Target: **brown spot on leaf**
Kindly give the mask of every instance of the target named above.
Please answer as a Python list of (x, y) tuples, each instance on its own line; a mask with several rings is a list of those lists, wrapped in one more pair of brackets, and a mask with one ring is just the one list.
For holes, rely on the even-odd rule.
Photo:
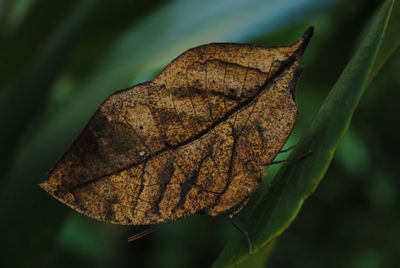
[(98, 109), (82, 132), (51, 171), (47, 180), (41, 183), (41, 187), (65, 204), (86, 215), (104, 221), (122, 224), (149, 224), (167, 222), (199, 212), (214, 216), (226, 211), (239, 204), (257, 188), (263, 176), (263, 167), (271, 163), (289, 136), (295, 123), (297, 110), (293, 95), (299, 72), (299, 60), (312, 34), (310, 29), (294, 45), (273, 48), (239, 44), (208, 44), (188, 50), (174, 60), (153, 80), (113, 94)]

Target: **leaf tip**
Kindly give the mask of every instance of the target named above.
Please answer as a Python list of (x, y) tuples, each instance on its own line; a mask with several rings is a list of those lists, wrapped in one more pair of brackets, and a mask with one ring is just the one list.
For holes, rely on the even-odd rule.
[(298, 48), (296, 53), (298, 54), (296, 55), (302, 56), (306, 48), (314, 33), (314, 27), (312, 26), (310, 26), (303, 34), (299, 41), (297, 43), (299, 47)]
[(314, 33), (314, 26), (311, 26), (303, 33), (302, 38), (305, 40), (310, 40), (311, 36), (312, 37)]

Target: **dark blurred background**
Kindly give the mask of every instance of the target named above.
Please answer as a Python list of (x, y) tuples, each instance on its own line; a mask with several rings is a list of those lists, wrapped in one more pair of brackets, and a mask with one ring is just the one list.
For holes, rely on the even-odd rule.
[[(303, 64), (305, 68), (297, 90), (300, 118), (288, 145), (293, 145), (298, 140), (353, 53), (360, 33), (382, 1), (296, 0), (275, 1), (249, 0), (111, 1), (0, 0), (0, 216), (1, 239), (0, 262), (7, 267), (209, 267), (235, 231), (225, 216), (213, 218), (199, 215), (168, 224), (149, 236), (128, 245), (126, 237), (144, 229), (140, 227), (125, 227), (97, 222), (70, 210), (41, 190), (37, 185), (71, 142), (101, 102), (114, 91), (152, 78), (172, 59), (188, 48), (210, 42), (241, 42), (265, 45), (280, 45), (293, 43), (309, 25), (315, 26), (315, 35), (305, 54)], [(400, 260), (400, 176), (398, 146), (400, 115), (397, 109), (400, 96), (400, 54), (398, 49), (383, 68), (367, 91), (324, 179), (317, 190), (306, 202), (295, 222), (277, 241), (268, 262), (268, 267), (398, 267)], [(279, 167), (268, 168), (267, 182), (271, 180)]]

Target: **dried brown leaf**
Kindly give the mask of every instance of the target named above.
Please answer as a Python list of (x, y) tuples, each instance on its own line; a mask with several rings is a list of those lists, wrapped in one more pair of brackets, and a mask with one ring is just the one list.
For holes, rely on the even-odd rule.
[(299, 41), (290, 46), (278, 47), (263, 47), (241, 44), (208, 44), (188, 50), (174, 60), (153, 80), (113, 94), (98, 109), (80, 135), (63, 155), (41, 187), (65, 204), (86, 215), (104, 221), (121, 224), (149, 224), (166, 222), (200, 212), (213, 216), (225, 212), (238, 205), (255, 191), (264, 176), (263, 167), (271, 163), (280, 150), (290, 134), (295, 122), (297, 110), (294, 98), (294, 91), (299, 73), (299, 60), (312, 34), (311, 27)]

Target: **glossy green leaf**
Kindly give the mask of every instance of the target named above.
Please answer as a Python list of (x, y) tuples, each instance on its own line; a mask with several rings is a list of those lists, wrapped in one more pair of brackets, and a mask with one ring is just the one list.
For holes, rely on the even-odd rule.
[[(300, 162), (295, 162), (283, 166), (277, 174), (271, 187), (256, 200), (253, 208), (246, 217), (246, 222), (253, 240), (255, 253), (266, 246), (289, 227), (299, 212), (304, 201), (317, 187), (327, 170), (342, 137), (348, 128), (354, 112), (374, 73), (377, 64), (383, 65), (379, 56), (384, 55), (386, 60), (394, 48), (387, 51), (382, 51), (398, 38), (399, 29), (397, 23), (388, 23), (392, 21), (399, 21), (398, 5), (400, 1), (388, 0), (381, 7), (368, 26), (356, 52), (322, 105), (319, 111), (296, 148), (291, 154), (292, 158), (300, 156), (311, 150), (312, 155)], [(246, 241), (241, 235), (228, 244), (214, 263), (213, 267), (232, 267), (249, 258)], [(398, 29), (390, 28), (394, 26)]]
[[(400, 36), (399, 32), (400, 26), (400, 1), (394, 0), (392, 14), (389, 19), (387, 27), (386, 33), (383, 37), (381, 48), (378, 53), (376, 60), (377, 61), (374, 65), (372, 73), (370, 77), (371, 81), (379, 71), (383, 65), (400, 46)], [(375, 15), (379, 16), (379, 12)]]

